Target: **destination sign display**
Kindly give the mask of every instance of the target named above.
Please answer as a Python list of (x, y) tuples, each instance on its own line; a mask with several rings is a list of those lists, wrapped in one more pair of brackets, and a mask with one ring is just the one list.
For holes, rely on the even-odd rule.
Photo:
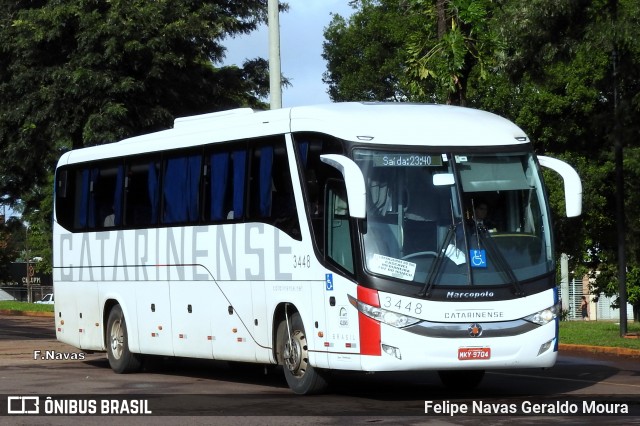
[(384, 154), (375, 154), (373, 157), (373, 163), (374, 167), (421, 167), (442, 166), (442, 159), (440, 155), (435, 156), (422, 154), (400, 153), (390, 154), (389, 152)]

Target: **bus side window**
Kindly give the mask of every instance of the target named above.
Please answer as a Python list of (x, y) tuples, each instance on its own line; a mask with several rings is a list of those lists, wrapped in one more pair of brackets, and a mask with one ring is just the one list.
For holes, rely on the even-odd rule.
[(129, 164), (127, 168), (126, 178), (124, 180), (124, 192), (125, 196), (124, 209), (124, 225), (127, 227), (137, 227), (146, 226), (153, 224), (152, 219), (154, 210), (150, 193), (150, 159), (141, 159)]
[(327, 135), (316, 133), (300, 133), (294, 135), (294, 145), (297, 151), (298, 159), (302, 173), (301, 177), (306, 201), (306, 205), (316, 247), (321, 254), (325, 254), (325, 243), (326, 231), (324, 227), (324, 191), (326, 182), (333, 178), (340, 179), (342, 175), (335, 169), (327, 165), (320, 160), (321, 154), (339, 154), (343, 153), (341, 141)]
[(246, 166), (247, 155), (244, 144), (239, 144), (229, 148), (217, 150), (205, 154), (207, 166), (205, 177), (206, 181), (204, 198), (205, 221), (216, 223), (241, 219), (244, 217)]
[(272, 204), (271, 221), (274, 225), (288, 234), (295, 239), (301, 240), (300, 225), (293, 189), (291, 171), (288, 160), (286, 148), (284, 141), (276, 146), (274, 152)]
[(74, 228), (74, 219), (76, 191), (75, 179), (74, 178), (75, 174), (72, 170), (66, 169), (59, 169), (57, 173), (56, 180), (55, 194), (56, 200), (56, 219), (59, 224), (65, 228), (70, 230)]
[(85, 168), (76, 171), (76, 185), (74, 217), (74, 229), (79, 230), (92, 229), (96, 227), (96, 203), (94, 189), (97, 183), (99, 172), (98, 168)]
[(253, 154), (250, 183), (250, 219), (272, 224), (297, 240), (301, 239), (299, 223), (294, 197), (290, 170), (285, 143), (281, 136), (272, 142), (254, 149)]
[(200, 192), (200, 182), (202, 158), (200, 154), (193, 155), (174, 157), (167, 159), (165, 163), (164, 176), (162, 181), (163, 189), (163, 214), (162, 219), (163, 223), (191, 223), (199, 221), (200, 202), (199, 198)]
[(100, 167), (98, 180), (94, 187), (96, 207), (96, 225), (98, 228), (119, 226), (121, 223), (122, 201), (122, 197), (124, 174), (123, 166), (121, 165), (104, 165)]
[(332, 180), (327, 183), (326, 192), (327, 207), (326, 212), (326, 253), (328, 257), (351, 273), (354, 273), (354, 266), (350, 224), (346, 193), (344, 182), (335, 180)]

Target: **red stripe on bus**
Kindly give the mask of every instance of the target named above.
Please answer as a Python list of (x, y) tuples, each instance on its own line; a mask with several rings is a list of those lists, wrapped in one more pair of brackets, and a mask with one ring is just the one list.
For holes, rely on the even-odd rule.
[[(361, 313), (358, 314), (359, 320), (360, 352), (361, 355), (368, 355), (381, 356), (381, 332), (380, 323), (368, 317)], [(358, 300), (375, 307), (379, 307), (378, 291), (358, 286), (357, 291), (357, 296)]]
[(378, 292), (376, 290), (370, 289), (361, 286), (357, 286), (357, 299), (369, 305), (376, 307), (380, 307), (379, 300)]

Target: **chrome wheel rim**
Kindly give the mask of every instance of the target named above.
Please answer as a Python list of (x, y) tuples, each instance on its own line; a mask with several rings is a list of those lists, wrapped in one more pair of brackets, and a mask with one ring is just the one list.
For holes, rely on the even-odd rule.
[(302, 331), (296, 330), (291, 336), (291, 338), (286, 340), (284, 347), (284, 363), (286, 367), (291, 373), (293, 375), (297, 377), (301, 377), (305, 374), (308, 364), (308, 354), (305, 335)]
[(122, 329), (122, 324), (121, 320), (117, 320), (113, 322), (111, 329), (110, 338), (111, 346), (110, 344), (112, 354), (115, 359), (119, 359), (122, 355), (123, 351), (123, 347), (124, 337)]

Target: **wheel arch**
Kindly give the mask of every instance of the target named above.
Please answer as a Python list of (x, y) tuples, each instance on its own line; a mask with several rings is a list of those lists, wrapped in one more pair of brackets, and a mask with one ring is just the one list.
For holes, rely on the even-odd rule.
[(120, 305), (126, 319), (127, 317), (127, 313), (122, 305), (117, 299), (113, 298), (108, 298), (104, 303), (103, 311), (102, 316), (102, 323), (103, 325), (102, 330), (102, 334), (103, 342), (106, 349), (107, 341), (107, 332), (108, 334), (107, 325), (110, 313), (114, 306)]

